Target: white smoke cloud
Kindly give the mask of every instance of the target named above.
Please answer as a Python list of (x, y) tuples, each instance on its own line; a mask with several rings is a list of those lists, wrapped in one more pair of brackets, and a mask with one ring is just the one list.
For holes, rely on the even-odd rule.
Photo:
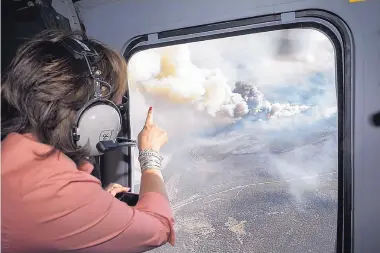
[(239, 94), (234, 94), (231, 90), (227, 83), (227, 79), (219, 69), (202, 69), (194, 65), (191, 60), (189, 49), (187, 45), (178, 45), (169, 47), (149, 50), (136, 54), (129, 63), (130, 68), (129, 72), (131, 87), (136, 87), (139, 91), (163, 97), (175, 103), (184, 103), (193, 104), (196, 109), (206, 112), (212, 116), (216, 116), (217, 113), (231, 117), (240, 117), (248, 112), (248, 108), (246, 103)]
[(128, 64), (129, 84), (130, 88), (134, 88), (136, 81), (143, 81), (148, 80), (152, 78), (157, 75), (160, 71), (160, 63), (161, 59), (159, 54), (152, 50), (147, 50), (136, 53), (129, 61)]
[[(253, 114), (265, 111), (273, 117), (290, 116), (301, 112), (309, 108), (307, 105), (297, 105), (272, 103), (264, 99), (264, 95), (260, 92), (256, 86), (248, 83), (236, 82), (234, 89), (231, 89), (231, 81), (224, 75), (220, 69), (215, 69), (201, 68), (193, 64), (190, 54), (189, 46), (185, 44), (148, 50), (139, 53), (134, 56), (129, 63), (129, 77), (131, 89), (136, 88), (138, 91), (161, 97), (172, 102), (179, 103), (193, 104), (197, 110), (204, 111), (213, 116), (225, 116), (239, 118), (245, 115), (250, 111)], [(267, 77), (262, 78), (268, 81)]]

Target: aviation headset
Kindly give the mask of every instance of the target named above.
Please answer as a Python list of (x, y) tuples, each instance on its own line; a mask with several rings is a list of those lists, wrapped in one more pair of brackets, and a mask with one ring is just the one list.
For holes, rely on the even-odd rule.
[[(95, 50), (86, 39), (66, 38), (60, 43), (75, 57), (73, 58), (82, 60), (87, 67), (95, 89), (95, 92), (92, 98), (77, 112), (72, 132), (72, 137), (73, 143), (79, 147), (82, 147), (88, 145), (90, 153), (89, 156), (97, 156), (103, 154), (97, 147), (100, 142), (107, 142), (115, 143), (122, 126), (122, 116), (119, 107), (109, 99), (113, 87), (103, 79), (101, 70), (96, 67), (97, 63), (100, 58), (99, 54)], [(106, 94), (102, 93), (106, 90)]]

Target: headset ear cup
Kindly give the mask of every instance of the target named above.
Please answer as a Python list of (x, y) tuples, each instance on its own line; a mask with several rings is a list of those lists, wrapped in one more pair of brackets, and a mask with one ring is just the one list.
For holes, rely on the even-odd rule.
[(115, 141), (121, 129), (121, 117), (119, 109), (113, 104), (98, 103), (100, 104), (94, 104), (92, 105), (84, 111), (82, 113), (79, 118), (77, 125), (76, 133), (79, 137), (79, 139), (76, 143), (79, 147), (83, 147), (87, 146), (90, 152), (89, 156), (95, 156), (103, 154), (96, 148), (99, 141), (110, 140)]

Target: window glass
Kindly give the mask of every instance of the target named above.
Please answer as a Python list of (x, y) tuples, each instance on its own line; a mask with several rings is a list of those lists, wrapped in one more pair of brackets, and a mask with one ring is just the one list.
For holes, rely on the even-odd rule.
[[(303, 252), (334, 252), (336, 236), (337, 214), (337, 97), (335, 83), (335, 54), (333, 45), (324, 33), (311, 29), (291, 29), (190, 43), (142, 51), (134, 55), (129, 62), (129, 81), (130, 89), (132, 133), (136, 136), (143, 125), (149, 106), (153, 106), (155, 123), (168, 132), (169, 141), (162, 151), (164, 158), (164, 175), (176, 218), (177, 242), (176, 247), (166, 246), (153, 251), (158, 252), (245, 252)], [(136, 153), (134, 160), (135, 185), (138, 189), (140, 176)]]

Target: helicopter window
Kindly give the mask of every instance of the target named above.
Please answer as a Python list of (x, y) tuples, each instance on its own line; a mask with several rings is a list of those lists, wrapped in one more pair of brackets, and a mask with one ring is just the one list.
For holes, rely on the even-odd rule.
[[(157, 248), (154, 252), (281, 252), (335, 252), (338, 200), (338, 139), (337, 96), (335, 82), (335, 48), (326, 35), (314, 29), (301, 29), (297, 28), (223, 38), (144, 50), (133, 55), (129, 62), (130, 111), (132, 129), (136, 131), (142, 127), (148, 107), (153, 106), (155, 123), (168, 132), (169, 141), (162, 150), (165, 168), (163, 172), (176, 218), (177, 246)], [(139, 180), (139, 168), (136, 156), (134, 162), (134, 179)]]

